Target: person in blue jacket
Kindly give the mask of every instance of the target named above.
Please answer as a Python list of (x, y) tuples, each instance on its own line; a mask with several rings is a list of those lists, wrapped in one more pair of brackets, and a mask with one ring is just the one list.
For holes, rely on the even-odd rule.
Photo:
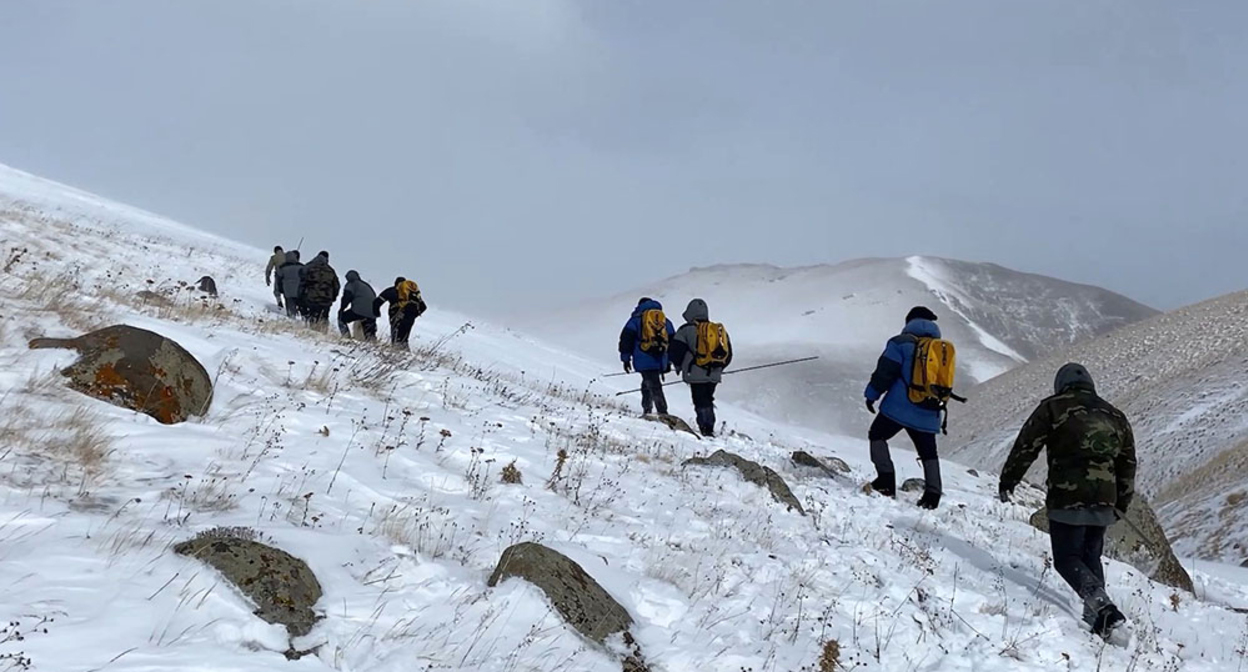
[[(663, 416), (669, 412), (663, 389), (663, 377), (671, 369), (665, 343), (660, 351), (647, 352), (642, 350), (642, 315), (649, 310), (662, 310), (661, 303), (644, 296), (639, 302), (620, 334), (618, 349), (625, 373), (635, 371), (642, 376), (641, 392), (643, 413), (649, 415), (653, 409)], [(670, 343), (675, 330), (671, 321), (666, 319), (666, 342)]]
[(941, 333), (936, 323), (937, 317), (929, 308), (917, 306), (908, 313), (902, 333), (890, 339), (865, 390), (866, 408), (876, 415), (875, 403), (883, 398), (878, 413), (868, 432), (871, 459), (877, 470), (877, 478), (870, 484), (874, 490), (886, 496), (894, 497), (896, 493), (896, 473), (889, 451), (888, 441), (904, 429), (914, 445), (924, 469), (925, 487), (918, 505), (926, 510), (938, 507), (942, 492), (936, 437), (941, 428), (941, 410), (934, 405), (916, 404), (910, 401), (908, 392), (918, 338), (941, 338)]

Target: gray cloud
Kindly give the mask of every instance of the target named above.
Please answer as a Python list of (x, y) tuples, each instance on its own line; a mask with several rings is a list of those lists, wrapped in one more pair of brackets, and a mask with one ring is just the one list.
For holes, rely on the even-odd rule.
[(733, 260), (805, 265), (860, 256), (923, 253), (994, 262), (1106, 286), (1165, 308), (1242, 287), (1241, 255), (1248, 242), (1248, 200), (1242, 188), (1248, 112), (1248, 5), (1231, 1), (1179, 5), (1171, 2), (919, 3), (528, 2), (267, 0), (223, 2), (8, 0), (0, 10), (0, 160), (265, 247), (280, 242), (334, 250), (336, 262), (383, 279), (402, 272), (420, 279), (427, 295), (473, 310), (501, 310), (618, 290), (697, 265)]

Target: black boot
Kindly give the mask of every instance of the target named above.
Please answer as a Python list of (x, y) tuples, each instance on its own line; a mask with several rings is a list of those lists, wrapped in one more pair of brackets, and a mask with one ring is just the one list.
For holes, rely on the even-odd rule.
[(697, 422), (701, 434), (705, 437), (712, 438), (714, 435), (715, 419), (713, 407), (696, 408)]
[(1102, 608), (1097, 612), (1095, 620), (1092, 626), (1092, 632), (1103, 638), (1107, 639), (1112, 635), (1114, 630), (1125, 623), (1125, 617), (1116, 606), (1112, 604), (1108, 604)]
[(870, 484), (873, 490), (886, 497), (895, 497), (896, 493), (896, 476), (894, 472), (881, 474), (874, 480)]
[(919, 507), (932, 511), (938, 507), (943, 489), (940, 467), (937, 459), (922, 460), (925, 482), (924, 493), (917, 503)]
[(921, 508), (929, 510), (934, 510), (938, 507), (941, 497), (941, 493), (927, 490), (925, 490), (923, 494), (916, 504)]

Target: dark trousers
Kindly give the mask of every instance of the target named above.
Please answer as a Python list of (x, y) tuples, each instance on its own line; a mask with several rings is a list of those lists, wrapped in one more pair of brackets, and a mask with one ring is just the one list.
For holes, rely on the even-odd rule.
[(713, 436), (716, 423), (714, 407), (714, 397), (717, 383), (690, 383), (690, 389), (700, 432), (705, 436)]
[(300, 301), (298, 298), (286, 297), (285, 302), (285, 307), (287, 316), (292, 318), (303, 315), (303, 312)]
[(869, 430), (867, 439), (871, 442), (888, 442), (904, 429), (913, 443), (921, 460), (938, 460), (936, 436), (934, 433), (921, 432), (916, 430), (904, 427), (881, 413), (878, 413)]
[(391, 337), (391, 343), (398, 345), (407, 345), (416, 317), (415, 310), (403, 310), (390, 313)]
[(1104, 595), (1104, 571), (1101, 559), (1106, 528), (1102, 526), (1069, 525), (1049, 520), (1054, 568), (1086, 603)]
[(351, 310), (347, 310), (338, 312), (338, 325), (340, 333), (345, 336), (350, 335), (350, 330), (349, 325), (358, 321), (362, 323), (363, 332), (365, 341), (375, 341), (377, 332), (377, 323), (375, 318), (371, 316), (361, 316)]
[(659, 370), (639, 372), (642, 378), (641, 390), (643, 413), (651, 414), (652, 409), (657, 409), (659, 414), (664, 415), (668, 414), (668, 406), (663, 388), (662, 374)]
[(332, 306), (329, 304), (307, 304), (306, 307), (305, 317), (309, 324), (316, 326), (326, 324), (329, 320), (329, 315)]

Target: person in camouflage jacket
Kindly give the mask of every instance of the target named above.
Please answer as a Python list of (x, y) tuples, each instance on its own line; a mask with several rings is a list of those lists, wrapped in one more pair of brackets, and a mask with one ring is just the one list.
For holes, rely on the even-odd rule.
[(321, 250), (314, 259), (301, 269), (301, 299), (306, 307), (308, 323), (315, 325), (320, 325), (328, 321), (330, 311), (341, 289), (339, 279), (334, 270), (329, 264), (329, 253)]
[(1136, 459), (1132, 427), (1123, 413), (1097, 395), (1093, 379), (1084, 366), (1071, 363), (1060, 368), (1055, 380), (1055, 395), (1042, 401), (1022, 428), (1002, 470), (999, 490), (1001, 501), (1007, 501), (1043, 448), (1047, 448), (1047, 502), (1054, 567), (1085, 603), (1084, 618), (1099, 635), (1106, 636), (1126, 620), (1107, 595), (1101, 558), (1106, 528), (1126, 515), (1134, 494)]

